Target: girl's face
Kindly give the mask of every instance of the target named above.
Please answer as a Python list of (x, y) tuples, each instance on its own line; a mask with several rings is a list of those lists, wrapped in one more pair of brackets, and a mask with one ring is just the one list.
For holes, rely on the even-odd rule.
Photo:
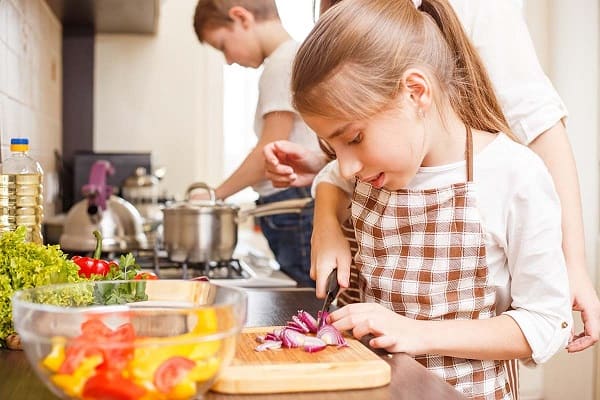
[(367, 120), (357, 120), (353, 121), (330, 119), (318, 116), (304, 116), (306, 123), (316, 132), (319, 137), (327, 142), (336, 153), (342, 176), (348, 179), (356, 178), (362, 181), (369, 183), (375, 187), (390, 190), (396, 190), (406, 187), (415, 175), (423, 161), (427, 151), (427, 143), (423, 121), (417, 117), (414, 108), (405, 103), (394, 108), (380, 113)]

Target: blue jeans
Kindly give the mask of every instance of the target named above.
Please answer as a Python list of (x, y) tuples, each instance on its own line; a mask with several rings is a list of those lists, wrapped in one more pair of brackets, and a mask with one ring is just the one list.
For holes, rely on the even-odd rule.
[[(283, 272), (296, 281), (300, 287), (315, 287), (315, 282), (309, 277), (311, 248), (310, 241), (312, 233), (313, 221), (314, 202), (310, 202), (300, 214), (284, 214), (259, 217), (257, 219), (263, 233)], [(256, 201), (257, 205), (265, 204), (284, 200), (310, 197), (310, 186), (300, 188), (290, 188), (265, 197), (261, 197)]]

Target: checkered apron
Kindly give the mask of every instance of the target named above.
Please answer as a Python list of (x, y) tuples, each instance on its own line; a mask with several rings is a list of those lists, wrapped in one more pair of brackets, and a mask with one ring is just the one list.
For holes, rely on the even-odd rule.
[[(479, 319), (495, 317), (495, 290), (488, 280), (484, 231), (476, 204), (472, 167), (473, 163), (471, 130), (467, 129), (466, 159), (467, 163), (467, 182), (455, 184), (448, 187), (420, 191), (403, 189), (394, 192), (376, 188), (364, 182), (358, 182), (354, 191), (352, 203), (352, 216), (358, 248), (355, 257), (361, 301), (378, 303), (407, 317), (422, 320)], [(436, 355), (419, 355), (415, 359), (471, 399), (513, 399), (503, 361), (483, 361)]]

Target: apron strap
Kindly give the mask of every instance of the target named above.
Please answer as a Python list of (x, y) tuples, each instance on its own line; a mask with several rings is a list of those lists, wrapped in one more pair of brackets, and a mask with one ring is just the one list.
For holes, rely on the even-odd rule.
[(467, 182), (473, 182), (473, 144), (471, 127), (465, 124), (466, 128), (466, 144), (465, 155), (467, 170)]

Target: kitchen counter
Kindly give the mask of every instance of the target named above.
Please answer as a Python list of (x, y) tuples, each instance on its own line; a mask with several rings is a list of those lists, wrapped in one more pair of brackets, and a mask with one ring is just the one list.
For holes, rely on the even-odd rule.
[[(255, 400), (262, 399), (292, 400), (315, 399), (330, 400), (343, 398), (347, 400), (360, 399), (381, 400), (404, 399), (449, 399), (466, 399), (442, 380), (428, 371), (413, 359), (405, 354), (396, 354), (390, 355), (382, 353), (381, 357), (392, 366), (391, 384), (380, 388), (359, 390), (265, 395), (226, 395), (209, 392), (203, 399), (225, 400), (250, 399)], [(247, 326), (259, 326), (284, 325), (298, 309), (304, 309), (315, 314), (322, 304), (321, 300), (316, 299), (313, 289), (300, 289), (289, 289), (248, 290), (248, 315)], [(27, 361), (24, 353), (20, 351), (0, 350), (0, 399), (15, 400), (53, 400), (57, 399), (37, 377)]]

